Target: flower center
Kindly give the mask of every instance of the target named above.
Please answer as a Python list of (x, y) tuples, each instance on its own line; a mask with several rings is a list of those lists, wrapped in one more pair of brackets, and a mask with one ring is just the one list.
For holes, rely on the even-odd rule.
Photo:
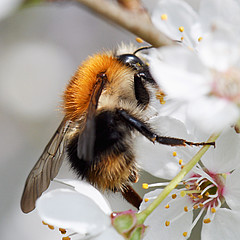
[[(173, 222), (178, 221), (182, 217), (188, 212), (200, 209), (200, 210), (195, 217), (191, 225), (187, 229), (183, 229), (182, 235), (187, 239), (189, 237), (192, 230), (199, 220), (205, 212), (205, 215), (203, 221), (204, 224), (209, 224), (213, 219), (217, 210), (221, 207), (222, 203), (224, 200), (224, 190), (225, 184), (226, 174), (218, 174), (211, 172), (197, 164), (197, 165), (193, 170), (192, 176), (185, 181), (178, 183), (180, 188), (183, 184), (183, 188), (176, 190), (167, 203), (164, 207), (166, 209), (171, 209), (171, 206), (182, 197), (190, 199), (190, 201), (186, 201), (186, 205), (182, 209), (180, 212), (170, 219), (166, 219), (165, 223), (165, 227), (168, 228)], [(146, 189), (150, 187), (162, 187), (166, 186), (169, 182), (162, 182), (164, 183), (147, 184), (143, 184), (143, 188)], [(182, 159), (179, 159), (176, 152), (173, 152), (173, 156), (178, 162), (181, 168), (185, 166), (182, 163)], [(155, 200), (156, 196), (149, 198), (145, 198), (144, 201), (147, 202), (151, 199), (151, 200)]]
[[(223, 199), (224, 183), (225, 180), (222, 174), (216, 174), (205, 170), (203, 175), (195, 174), (189, 179), (185, 182), (184, 182), (186, 190), (181, 191), (181, 196), (185, 196), (186, 195), (190, 198), (193, 203), (193, 208), (195, 209), (200, 208), (204, 208), (208, 209), (209, 207), (211, 208), (220, 207), (221, 203)], [(211, 210), (214, 211), (214, 209)]]
[(213, 71), (213, 77), (212, 94), (219, 97), (226, 99), (235, 103), (240, 104), (240, 72), (238, 69), (234, 68), (229, 68), (226, 72), (221, 72)]

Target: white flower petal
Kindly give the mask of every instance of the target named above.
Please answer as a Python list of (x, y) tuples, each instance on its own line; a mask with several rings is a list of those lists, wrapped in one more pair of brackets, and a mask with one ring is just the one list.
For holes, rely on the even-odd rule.
[(108, 228), (99, 235), (93, 238), (95, 240), (124, 240), (124, 237), (119, 234), (114, 228), (114, 226), (113, 228), (112, 226)]
[[(185, 37), (183, 41), (187, 46), (194, 47), (196, 46), (198, 37), (202, 35), (198, 16), (196, 12), (186, 2), (177, 0), (161, 0), (158, 4), (154, 10), (152, 16), (152, 21), (155, 26), (161, 31), (174, 40), (181, 40), (181, 37)], [(167, 15), (167, 19), (163, 20), (162, 17), (163, 13)], [(179, 27), (184, 27), (184, 32), (179, 31)]]
[(200, 3), (199, 10), (200, 20), (205, 31), (211, 31), (213, 27), (215, 27), (219, 25), (222, 26), (223, 24), (236, 29), (239, 29), (240, 17), (239, 13), (240, 11), (240, 5), (238, 0), (214, 0), (208, 1), (210, 0), (201, 0)]
[(219, 208), (215, 214), (213, 221), (207, 224), (203, 224), (202, 228), (201, 239), (208, 240), (215, 240), (219, 239), (224, 240), (238, 240), (240, 235), (240, 227), (239, 229), (240, 221), (240, 216), (239, 212), (223, 208)]
[(216, 141), (216, 148), (210, 148), (207, 152), (202, 158), (202, 161), (205, 167), (209, 170), (215, 173), (228, 173), (237, 168), (240, 164), (240, 147), (239, 149), (240, 143), (240, 136), (230, 127), (223, 131), (220, 136)]
[(24, 0), (1, 0), (0, 3), (0, 19), (2, 19), (6, 17), (12, 12), (18, 8), (23, 1)]
[(94, 187), (90, 184), (84, 181), (75, 180), (65, 179), (56, 179), (59, 181), (69, 185), (73, 187), (78, 192), (88, 197), (94, 201), (99, 207), (106, 214), (110, 215), (112, 211), (110, 205), (104, 196)]
[(214, 132), (218, 132), (236, 122), (239, 116), (239, 110), (235, 105), (230, 102), (220, 98), (207, 96), (206, 97), (202, 97), (196, 100), (191, 102), (188, 107), (187, 114), (188, 118), (196, 124), (200, 129), (204, 131), (210, 135)]
[(238, 44), (236, 40), (236, 34), (233, 33), (228, 30), (226, 30), (220, 29), (222, 30), (216, 30), (207, 36), (206, 36), (202, 42), (199, 46), (199, 55), (202, 60), (203, 63), (211, 69), (212, 68), (216, 70), (224, 72), (225, 71), (236, 63), (239, 57)]
[[(175, 150), (182, 160), (183, 158), (184, 164), (191, 159), (191, 158), (197, 150), (197, 148), (187, 147), (172, 147), (157, 143), (154, 144), (144, 137), (141, 136), (136, 138), (135, 142), (136, 154), (136, 158), (142, 168), (150, 173), (155, 176), (166, 179), (172, 179), (181, 170), (181, 166), (179, 164), (179, 158), (173, 157), (173, 153)], [(192, 140), (189, 134), (187, 134), (186, 129), (183, 123), (176, 119), (168, 117), (163, 117), (159, 116), (153, 118), (149, 121), (150, 125), (155, 129), (155, 132), (161, 136), (168, 136)]]
[(92, 236), (98, 235), (100, 233), (110, 226), (111, 222), (110, 216), (106, 215), (91, 199), (75, 191), (67, 189), (59, 189), (43, 194), (37, 201), (36, 206), (40, 216), (46, 223), (56, 226), (72, 230), (79, 233), (84, 235), (86, 234)]
[[(148, 240), (159, 239), (159, 236), (161, 236), (161, 239), (187, 239), (183, 236), (183, 232), (188, 231), (192, 223), (193, 214), (192, 211), (184, 212), (184, 207), (192, 204), (189, 199), (185, 197), (179, 197), (178, 195), (176, 199), (172, 200), (171, 196), (168, 196), (148, 217), (145, 222), (146, 225), (149, 225), (144, 240)], [(147, 205), (152, 202), (151, 198), (160, 194), (161, 190), (160, 189), (147, 193), (143, 198), (149, 198), (149, 201), (146, 203), (143, 202), (140, 207), (141, 212)], [(181, 214), (184, 214), (176, 220), (172, 222), (171, 221), (175, 218)], [(166, 227), (165, 222), (170, 221), (170, 225)], [(165, 207), (169, 201), (169, 209), (165, 208)], [(176, 190), (173, 190), (171, 194), (176, 193)]]
[(165, 104), (158, 104), (161, 106), (158, 106), (158, 114), (162, 116), (169, 116), (177, 119), (183, 122), (187, 121), (186, 120), (186, 107), (187, 105), (185, 101), (184, 101), (169, 99), (166, 96), (166, 100)]
[(239, 182), (240, 176), (240, 168), (239, 168), (235, 170), (231, 173), (232, 174), (226, 176), (226, 182), (223, 194), (228, 205), (231, 209), (236, 210), (236, 209), (240, 210), (240, 186)]
[(178, 98), (182, 100), (190, 100), (195, 99), (199, 97), (210, 92), (210, 83), (209, 85), (210, 76), (208, 72), (199, 59), (196, 54), (189, 50), (179, 47), (165, 47), (158, 50), (152, 51), (150, 62), (150, 70), (153, 77), (159, 85), (161, 89), (165, 92), (169, 98)]

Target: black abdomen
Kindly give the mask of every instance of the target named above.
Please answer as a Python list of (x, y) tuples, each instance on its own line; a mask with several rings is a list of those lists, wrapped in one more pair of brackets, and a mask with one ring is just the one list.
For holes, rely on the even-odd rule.
[(93, 148), (94, 155), (92, 161), (88, 162), (83, 159), (79, 159), (77, 155), (78, 137), (77, 133), (67, 146), (67, 154), (72, 167), (78, 175), (78, 176), (86, 179), (91, 183), (96, 185), (101, 188), (110, 188), (111, 190), (119, 188), (129, 180), (134, 181), (132, 175), (137, 173), (136, 172), (134, 157), (130, 144), (132, 140), (131, 135), (131, 129), (119, 117), (114, 111), (103, 111), (95, 117), (95, 142)]

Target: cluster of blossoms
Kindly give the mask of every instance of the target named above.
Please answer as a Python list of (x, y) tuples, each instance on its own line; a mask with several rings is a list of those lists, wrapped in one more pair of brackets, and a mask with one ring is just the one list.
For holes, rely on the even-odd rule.
[[(239, 129), (240, 109), (240, 44), (239, 40), (240, 2), (236, 0), (200, 0), (199, 14), (182, 0), (161, 0), (152, 15), (152, 21), (159, 29), (176, 42), (175, 46), (153, 49), (149, 57), (150, 72), (164, 94), (158, 115), (149, 120), (161, 135), (167, 135), (199, 142), (206, 139), (213, 133), (221, 132), (220, 136), (216, 141), (216, 147), (209, 150), (184, 178), (172, 192), (159, 205), (147, 218), (144, 224), (147, 229), (139, 225), (140, 230), (144, 232), (143, 239), (156, 239), (160, 237), (166, 239), (188, 239), (195, 225), (202, 219), (201, 239), (238, 239), (240, 234), (239, 226), (240, 222), (240, 187), (238, 183), (240, 176), (240, 137), (237, 133)], [(84, 238), (99, 239), (124, 239), (112, 226), (115, 220), (107, 203), (105, 199), (92, 187), (82, 183), (64, 180), (66, 184), (70, 185), (76, 190), (57, 190), (45, 194), (37, 201), (37, 208), (43, 220), (54, 225), (66, 228), (78, 233)], [(156, 177), (171, 180), (178, 174), (197, 152), (197, 148), (188, 147), (184, 148), (155, 145), (143, 138), (138, 138), (136, 142), (137, 158), (142, 167)], [(140, 208), (140, 213), (144, 211), (158, 196), (163, 190), (157, 189), (146, 194)], [(144, 188), (166, 186), (168, 182), (154, 184), (145, 184)], [(131, 227), (136, 226), (136, 222), (133, 218)], [(125, 215), (134, 215), (131, 211)]]
[[(208, 134), (222, 131), (214, 149), (210, 149), (201, 159), (201, 164), (197, 164), (185, 177), (176, 190), (172, 191), (172, 195), (167, 197), (149, 217), (145, 223), (152, 229), (145, 239), (156, 239), (160, 235), (168, 239), (185, 239), (189, 237), (193, 228), (203, 216), (201, 239), (238, 239), (239, 233), (238, 227), (240, 218), (238, 195), (240, 190), (238, 186), (239, 172), (239, 137), (237, 133), (240, 116), (240, 97), (239, 34), (237, 26), (239, 22), (240, 1), (200, 1), (199, 13), (197, 13), (183, 1), (175, 0), (163, 1), (158, 4), (152, 16), (153, 23), (168, 36), (177, 42), (176, 46), (154, 49), (150, 57), (150, 65), (151, 73), (165, 95), (166, 103), (159, 112), (177, 119), (156, 119), (151, 120), (171, 125), (173, 136), (191, 138), (190, 134), (195, 135), (195, 140), (206, 139)], [(158, 146), (158, 156), (149, 156), (146, 160), (140, 147), (138, 153), (138, 157), (145, 169), (156, 176), (171, 180), (195, 154), (194, 149), (176, 149), (171, 152), (165, 146)], [(141, 206), (141, 210), (145, 209), (158, 195), (162, 191), (158, 189), (145, 195), (145, 201)], [(163, 183), (144, 186), (163, 186)], [(147, 141), (139, 144), (147, 148)], [(147, 152), (153, 153), (153, 149)]]
[(192, 123), (204, 131), (208, 133), (215, 131), (221, 131), (225, 126), (237, 124), (240, 117), (239, 103), (240, 105), (240, 89), (239, 42), (239, 31), (237, 26), (240, 22), (239, 16), (240, 4), (238, 1), (213, 0), (209, 1), (205, 0), (200, 1), (199, 15), (184, 2), (178, 0), (164, 1), (159, 2), (158, 8), (154, 11), (152, 19), (156, 26), (174, 40), (181, 43), (180, 46), (168, 47), (153, 51), (150, 60), (150, 68), (154, 78), (165, 93), (174, 112), (181, 106), (180, 110), (185, 119), (181, 119), (187, 124)]

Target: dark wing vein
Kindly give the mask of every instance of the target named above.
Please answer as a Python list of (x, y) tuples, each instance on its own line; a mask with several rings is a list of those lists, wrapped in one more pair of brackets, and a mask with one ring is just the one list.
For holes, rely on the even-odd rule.
[(49, 187), (50, 181), (54, 179), (58, 173), (63, 161), (64, 157), (64, 153), (66, 142), (66, 137), (65, 139), (66, 134), (70, 128), (70, 122), (66, 122), (63, 118), (63, 120), (51, 139), (50, 140), (39, 159), (31, 171), (26, 181), (24, 190), (22, 195), (21, 204), (21, 208), (24, 213), (27, 213), (31, 211), (35, 208), (35, 203), (38, 197)]

